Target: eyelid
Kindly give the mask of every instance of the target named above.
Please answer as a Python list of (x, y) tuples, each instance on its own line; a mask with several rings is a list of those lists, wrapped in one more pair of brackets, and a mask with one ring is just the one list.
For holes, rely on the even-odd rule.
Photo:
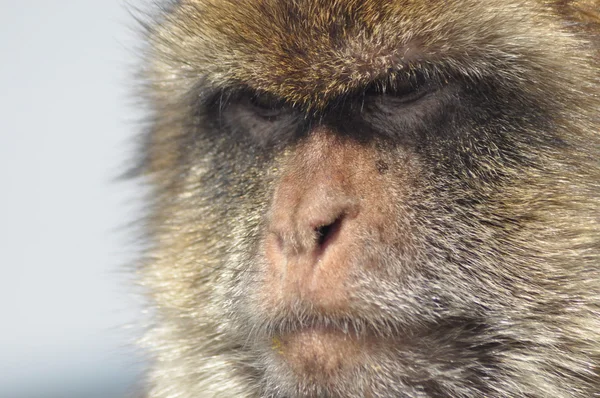
[(398, 103), (410, 103), (418, 100), (423, 96), (435, 90), (437, 86), (435, 78), (432, 76), (430, 77), (425, 71), (413, 70), (406, 74), (399, 76), (392, 76), (387, 79), (372, 82), (366, 87), (362, 91), (359, 95), (363, 100), (367, 98), (371, 99), (382, 98)]
[(430, 84), (420, 86), (411, 91), (406, 93), (400, 94), (393, 93), (380, 95), (381, 99), (385, 97), (386, 101), (399, 104), (406, 104), (418, 101), (419, 100), (429, 94), (435, 91), (435, 87)]
[(258, 107), (268, 109), (276, 108), (285, 106), (285, 102), (283, 100), (276, 97), (267, 93), (263, 93), (258, 92), (247, 95), (247, 96), (252, 104)]
[(253, 114), (266, 120), (270, 120), (278, 118), (281, 115), (289, 113), (291, 107), (283, 100), (268, 93), (254, 91), (248, 89), (237, 92), (229, 101), (228, 106), (240, 107)]

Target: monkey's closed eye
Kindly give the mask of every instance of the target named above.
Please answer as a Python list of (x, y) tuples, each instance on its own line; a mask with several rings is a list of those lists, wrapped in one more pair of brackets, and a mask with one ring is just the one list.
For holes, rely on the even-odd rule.
[(386, 136), (390, 136), (397, 140), (401, 138), (407, 139), (411, 133), (422, 132), (430, 134), (437, 129), (434, 127), (443, 123), (443, 118), (448, 116), (453, 108), (452, 105), (460, 86), (453, 82), (447, 83), (435, 78), (427, 78), (423, 76), (416, 76), (395, 82), (390, 82), (386, 85), (375, 86), (366, 91), (359, 104), (362, 119), (377, 131)]
[(423, 74), (415, 73), (413, 75), (400, 79), (385, 83), (377, 82), (368, 86), (364, 92), (364, 96), (367, 101), (375, 102), (379, 102), (384, 98), (386, 103), (393, 105), (409, 104), (417, 101), (436, 90), (436, 86), (433, 82), (428, 80)]
[(242, 98), (242, 102), (246, 102), (245, 106), (251, 107), (256, 114), (267, 119), (275, 118), (285, 113), (289, 108), (284, 101), (266, 93), (254, 93), (245, 96)]
[(217, 116), (221, 125), (231, 133), (236, 134), (243, 138), (248, 139), (262, 146), (285, 141), (289, 137), (293, 136), (297, 129), (300, 111), (291, 106), (284, 101), (267, 93), (246, 91), (229, 96), (226, 104), (220, 104)]

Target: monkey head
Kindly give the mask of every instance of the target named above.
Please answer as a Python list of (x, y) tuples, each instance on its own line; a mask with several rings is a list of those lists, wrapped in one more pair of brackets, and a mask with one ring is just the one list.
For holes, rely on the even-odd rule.
[(587, 397), (600, 393), (600, 204), (599, 74), (594, 42), (600, 4), (596, 1), (488, 0), (184, 0), (171, 3), (148, 27), (148, 43), (144, 67), (144, 96), (151, 114), (142, 167), (152, 188), (147, 226), (150, 247), (140, 272), (156, 306), (156, 323), (145, 338), (155, 358), (149, 377), (149, 397)]

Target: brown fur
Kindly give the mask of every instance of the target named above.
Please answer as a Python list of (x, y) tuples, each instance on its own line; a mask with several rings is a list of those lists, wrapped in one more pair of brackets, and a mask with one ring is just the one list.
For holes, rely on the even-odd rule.
[[(148, 26), (148, 45), (143, 74), (145, 95), (152, 119), (142, 166), (152, 188), (147, 226), (150, 249), (140, 273), (156, 308), (156, 323), (144, 340), (155, 360), (148, 376), (149, 397), (367, 397), (600, 397), (600, 111), (598, 53), (600, 2), (594, 0), (565, 1), (505, 0), (183, 0), (172, 4)], [(421, 72), (437, 87), (434, 94), (407, 104), (390, 98), (403, 89), (399, 80)], [(298, 135), (289, 134), (251, 113), (274, 107), (303, 117), (307, 125)], [(315, 229), (336, 225), (327, 253), (315, 261)], [(275, 105), (251, 105), (239, 91), (276, 99)], [(374, 85), (382, 102), (364, 91)], [(361, 115), (379, 115), (370, 125)]]

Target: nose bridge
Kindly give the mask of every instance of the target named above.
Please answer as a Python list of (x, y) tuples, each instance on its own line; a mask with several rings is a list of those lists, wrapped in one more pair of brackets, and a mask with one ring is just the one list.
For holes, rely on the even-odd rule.
[(306, 166), (312, 166), (321, 171), (343, 171), (347, 170), (355, 165), (352, 161), (358, 160), (365, 151), (365, 149), (360, 147), (360, 144), (351, 138), (342, 136), (329, 128), (324, 126), (319, 126), (312, 131), (310, 137), (298, 152), (298, 156), (303, 159), (297, 163)]
[(308, 172), (304, 173), (305, 181), (304, 187), (298, 187), (303, 191), (301, 196), (305, 202), (303, 207), (308, 209), (315, 207), (319, 208), (326, 207), (334, 208), (339, 206), (342, 202), (346, 202), (348, 197), (352, 194), (352, 165), (344, 162), (346, 149), (344, 145), (336, 145), (330, 142), (322, 142), (325, 140), (315, 140), (311, 147), (307, 149), (304, 156), (308, 158), (303, 162), (305, 167)]
[(348, 160), (346, 145), (339, 142), (337, 137), (322, 130), (317, 130), (306, 143), (297, 150), (293, 158), (289, 161), (275, 193), (271, 221), (274, 232), (279, 234), (283, 244), (291, 246), (292, 252), (310, 250), (315, 240), (315, 231), (319, 228), (333, 223), (341, 216), (356, 212), (357, 200), (353, 197), (351, 164)]

